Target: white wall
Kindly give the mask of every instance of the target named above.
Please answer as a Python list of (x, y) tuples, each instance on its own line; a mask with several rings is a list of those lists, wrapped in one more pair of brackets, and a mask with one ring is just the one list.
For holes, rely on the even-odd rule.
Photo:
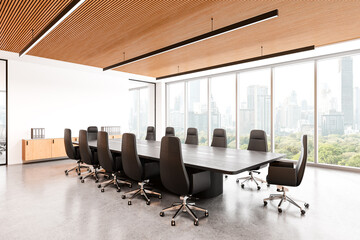
[(63, 137), (64, 128), (71, 128), (74, 136), (78, 136), (79, 129), (86, 129), (89, 125), (102, 126), (122, 126), (122, 132), (127, 131), (128, 121), (127, 117), (128, 111), (126, 102), (128, 91), (128, 79), (130, 78), (148, 81), (153, 81), (153, 78), (114, 71), (103, 72), (102, 69), (29, 56), (19, 58), (17, 54), (0, 51), (0, 58), (8, 60), (8, 164), (22, 163), (22, 151), (21, 140), (30, 138), (30, 129), (36, 127), (45, 128), (46, 137)]

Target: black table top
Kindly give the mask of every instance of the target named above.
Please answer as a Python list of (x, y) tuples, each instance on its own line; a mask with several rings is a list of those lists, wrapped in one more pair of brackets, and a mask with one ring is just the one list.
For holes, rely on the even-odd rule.
[[(286, 156), (283, 154), (275, 153), (244, 150), (225, 148), (213, 147), (182, 144), (182, 149), (183, 159), (185, 166), (218, 172), (226, 174), (237, 174), (274, 161)], [(137, 149), (139, 157), (159, 161), (160, 155), (160, 142), (158, 141), (137, 140)], [(109, 142), (109, 147), (111, 151), (121, 153), (121, 139), (111, 139)], [(93, 148), (97, 147), (97, 141), (89, 141), (89, 146)]]

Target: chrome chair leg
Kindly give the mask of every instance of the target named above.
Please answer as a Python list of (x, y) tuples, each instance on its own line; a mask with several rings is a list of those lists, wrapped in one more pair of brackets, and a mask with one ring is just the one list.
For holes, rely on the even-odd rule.
[(199, 220), (195, 213), (194, 214), (193, 210), (201, 211), (205, 213), (205, 217), (208, 217), (209, 213), (206, 209), (198, 207), (194, 204), (186, 202), (189, 198), (189, 196), (182, 196), (179, 198), (183, 201), (180, 203), (175, 203), (171, 205), (173, 206), (164, 209), (160, 212), (160, 216), (163, 217), (167, 211), (177, 210), (175, 214), (172, 218), (171, 223), (172, 226), (175, 226), (175, 219), (181, 212), (185, 212), (192, 216), (192, 217), (194, 220), (194, 225), (197, 226), (198, 226), (198, 222)]
[(258, 174), (261, 172), (257, 171), (250, 171), (249, 174), (249, 176), (245, 177), (237, 178), (236, 181), (238, 184), (240, 180), (245, 180), (241, 183), (241, 187), (244, 188), (245, 184), (245, 182), (250, 181), (254, 181), (256, 183), (258, 191), (259, 189), (260, 191), (261, 187), (257, 181), (261, 182), (262, 183), (267, 183), (267, 182), (259, 178), (253, 176), (253, 173), (258, 173)]
[(150, 181), (146, 180), (142, 182), (140, 182), (137, 184), (141, 186), (140, 187), (138, 190), (131, 191), (126, 193), (122, 195), (122, 198), (125, 199), (127, 195), (133, 195), (129, 198), (128, 202), (128, 206), (132, 204), (132, 201), (131, 201), (134, 197), (138, 195), (142, 195), (145, 198), (147, 206), (148, 205), (150, 205), (150, 199), (148, 195), (150, 195), (157, 196), (160, 200), (162, 197), (161, 193), (155, 192), (147, 189), (146, 190), (144, 186)]

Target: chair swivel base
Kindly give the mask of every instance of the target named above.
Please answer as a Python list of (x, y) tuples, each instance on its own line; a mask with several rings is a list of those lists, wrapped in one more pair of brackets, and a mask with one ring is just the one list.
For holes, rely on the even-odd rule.
[(143, 186), (149, 182), (147, 179), (146, 181), (140, 182), (137, 184), (140, 185), (140, 188), (126, 193), (123, 196), (122, 194), (122, 199), (126, 199), (126, 195), (131, 195), (131, 196), (128, 201), (128, 205), (132, 205), (132, 199), (139, 195), (144, 197), (147, 205), (150, 205), (150, 200), (149, 195), (159, 196), (158, 197), (160, 200), (162, 197), (161, 193), (156, 192), (143, 188), (145, 187)]
[(81, 176), (81, 169), (87, 169), (88, 173), (89, 172), (91, 171), (90, 167), (82, 165), (81, 166), (81, 162), (79, 161), (77, 161), (77, 165), (74, 167), (68, 170), (65, 170), (65, 175), (68, 175), (70, 172), (75, 170), (79, 176), (80, 174)]
[(87, 178), (92, 177), (95, 179), (95, 183), (98, 183), (99, 181), (98, 173), (99, 174), (107, 174), (103, 171), (97, 171), (96, 167), (95, 169), (94, 167), (93, 170), (90, 170), (90, 173), (83, 177), (84, 176), (80, 176), (79, 178), (83, 184), (85, 182), (83, 181)]
[(193, 211), (194, 210), (204, 212), (206, 218), (207, 216), (208, 218), (209, 214), (208, 210), (201, 208), (197, 206), (193, 203), (187, 203), (187, 198), (188, 200), (189, 196), (181, 196), (179, 199), (183, 201), (179, 203), (175, 203), (170, 207), (164, 209), (160, 212), (160, 216), (162, 217), (164, 216), (166, 211), (168, 211), (177, 210), (173, 217), (172, 218), (171, 222), (171, 226), (175, 226), (175, 219), (181, 212), (185, 212), (189, 214), (194, 220), (194, 225), (197, 226), (198, 226), (199, 219), (198, 218)]
[[(119, 180), (116, 174), (111, 174), (112, 178), (112, 179), (109, 180), (104, 182), (101, 184), (98, 185), (98, 188), (101, 188), (101, 192), (104, 192), (106, 187), (111, 185), (112, 184), (116, 186), (117, 190), (118, 193), (119, 191), (120, 193), (121, 189), (119, 184), (123, 184), (128, 185), (129, 189), (130, 188), (132, 187), (132, 183), (128, 181), (124, 180)], [(103, 187), (102, 185), (103, 184)]]
[[(258, 181), (262, 183), (267, 183), (267, 182), (259, 178), (253, 176), (254, 173), (256, 173), (260, 174), (260, 172), (256, 171), (249, 171), (249, 176), (245, 177), (237, 178), (236, 181), (238, 184), (240, 180), (245, 180), (241, 183), (241, 187), (244, 188), (244, 183), (250, 181), (254, 181), (256, 183), (257, 187), (258, 191), (259, 189), (260, 191), (261, 187), (258, 182)], [(269, 184), (266, 185), (269, 187)]]
[[(282, 208), (281, 207), (282, 203), (287, 201), (291, 204), (294, 205), (299, 208), (302, 215), (304, 215), (306, 212), (301, 206), (288, 196), (287, 197), (286, 193), (288, 190), (288, 189), (282, 186), (280, 188), (279, 185), (277, 191), (280, 192), (282, 192), (282, 194), (270, 194), (270, 196), (269, 197), (264, 199), (263, 202), (264, 202), (264, 206), (266, 206), (268, 202), (266, 202), (270, 200), (280, 199), (280, 201), (278, 205), (278, 212), (280, 213), (282, 212)], [(305, 208), (309, 208), (309, 204), (305, 202), (304, 205)]]

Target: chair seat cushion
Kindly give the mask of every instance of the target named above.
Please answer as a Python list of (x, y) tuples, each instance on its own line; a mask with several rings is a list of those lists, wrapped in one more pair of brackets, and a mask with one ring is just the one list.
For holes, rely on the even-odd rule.
[(160, 175), (160, 166), (158, 162), (147, 162), (143, 164), (144, 172), (144, 179), (147, 179), (155, 177)]
[(187, 169), (188, 174), (190, 182), (190, 194), (196, 194), (206, 190), (210, 188), (211, 184), (210, 176), (210, 172), (209, 171), (205, 171), (194, 169)]
[(270, 184), (282, 185), (287, 186), (296, 186), (296, 171), (295, 169), (291, 167), (277, 166), (269, 166), (267, 178), (267, 182)]

